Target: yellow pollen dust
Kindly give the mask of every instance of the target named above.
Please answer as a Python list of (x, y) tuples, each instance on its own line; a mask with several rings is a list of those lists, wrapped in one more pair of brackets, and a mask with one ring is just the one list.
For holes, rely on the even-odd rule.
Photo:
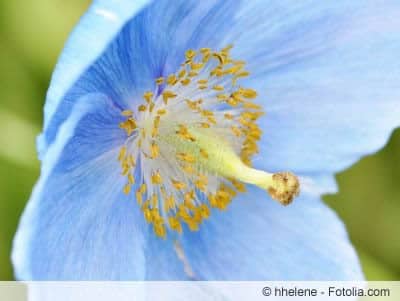
[(251, 158), (259, 152), (257, 144), (262, 136), (262, 131), (256, 122), (264, 114), (261, 107), (256, 101), (258, 95), (255, 90), (238, 85), (239, 81), (250, 74), (245, 68), (245, 62), (231, 57), (230, 51), (233, 46), (229, 45), (219, 51), (206, 48), (186, 51), (181, 68), (174, 73), (157, 77), (154, 82), (154, 90), (144, 92), (142, 102), (121, 112), (125, 120), (118, 125), (126, 134), (127, 138), (118, 155), (122, 175), (127, 178), (122, 190), (127, 195), (133, 195), (143, 213), (144, 220), (151, 224), (156, 235), (163, 238), (169, 233), (181, 234), (186, 230), (197, 231), (204, 220), (210, 218), (212, 210), (226, 210), (235, 196), (246, 191), (246, 184), (255, 185), (267, 191), (271, 197), (284, 205), (290, 204), (299, 191), (299, 182), (296, 176), (289, 172), (269, 173), (251, 167)]

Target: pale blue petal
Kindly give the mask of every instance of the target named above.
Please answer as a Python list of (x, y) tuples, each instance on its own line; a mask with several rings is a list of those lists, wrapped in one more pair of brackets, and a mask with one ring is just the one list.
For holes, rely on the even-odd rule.
[(35, 187), (28, 205), (23, 215), (15, 238), (12, 256), (16, 277), (21, 280), (79, 280), (144, 279), (145, 275), (144, 240), (147, 230), (135, 201), (123, 195), (122, 190), (125, 180), (122, 176), (117, 158), (124, 132), (117, 128), (120, 112), (107, 97), (99, 95), (88, 95), (86, 99), (82, 99), (66, 121), (61, 127), (56, 139), (43, 159), (40, 179)]
[[(79, 24), (72, 33), (58, 62), (52, 77), (51, 83), (48, 91), (44, 111), (45, 115), (44, 122), (44, 133), (50, 126), (54, 117), (60, 121), (57, 122), (57, 128), (67, 117), (70, 111), (70, 107), (60, 108), (60, 104), (65, 101), (65, 96), (72, 86), (108, 46), (118, 32), (125, 23), (142, 9), (150, 1), (146, 0), (131, 1), (129, 0), (96, 0), (90, 7), (88, 11), (82, 18)], [(42, 157), (48, 146), (52, 142), (42, 134), (38, 140), (39, 155)], [(72, 100), (74, 101), (82, 95), (78, 95)], [(53, 132), (52, 139), (55, 138), (56, 132)], [(54, 116), (58, 112), (58, 116)]]
[(347, 236), (345, 228), (339, 218), (317, 198), (304, 195), (290, 206), (284, 207), (270, 199), (265, 192), (255, 188), (251, 188), (248, 193), (242, 195), (234, 200), (226, 212), (215, 212), (210, 219), (202, 225), (199, 232), (183, 236), (182, 241), (184, 251), (190, 265), (197, 279), (204, 280), (362, 280), (363, 276), (357, 256)]
[[(397, 57), (400, 52), (400, 3), (396, 1), (385, 1), (377, 5), (375, 1), (349, 1), (319, 2), (311, 4), (305, 0), (294, 6), (277, 5), (273, 19), (268, 24), (264, 24), (264, 33), (257, 27), (249, 30), (249, 36), (258, 36), (255, 40), (248, 39), (243, 35), (240, 39), (248, 42), (248, 46), (237, 50), (239, 55), (247, 56), (254, 77), (248, 83), (260, 92), (260, 100), (268, 114), (260, 121), (264, 132), (260, 147), (260, 154), (255, 160), (256, 166), (273, 171), (282, 170), (292, 170), (309, 178), (327, 177), (331, 174), (347, 168), (362, 156), (376, 151), (385, 145), (393, 129), (400, 125), (400, 62)], [(335, 189), (332, 184), (328, 190)]]
[[(394, 55), (399, 50), (398, 33), (398, 7), (388, 0), (377, 8), (370, 1), (300, 2), (295, 4), (289, 1), (253, 1), (250, 6), (246, 1), (177, 1), (172, 6), (170, 1), (158, 1), (140, 11), (140, 7), (129, 1), (121, 1), (121, 6), (101, 1), (95, 3), (91, 10), (77, 29), (66, 49), (54, 76), (47, 100), (45, 130), (39, 142), (39, 148), (44, 158), (52, 158), (47, 153), (57, 149), (57, 141), (64, 122), (87, 93), (100, 92), (108, 95), (114, 106), (120, 109), (134, 104), (136, 97), (151, 86), (152, 79), (176, 70), (186, 49), (205, 47), (219, 48), (231, 42), (235, 43), (234, 54), (249, 61), (249, 67), (256, 80), (247, 82), (257, 88), (265, 102), (267, 115), (261, 123), (265, 133), (261, 145), (261, 154), (256, 160), (256, 165), (271, 170), (289, 169), (300, 173), (304, 178), (315, 180), (310, 186), (321, 184), (325, 188), (316, 194), (336, 188), (329, 173), (346, 167), (362, 155), (376, 150), (384, 144), (392, 128), (398, 125), (400, 113), (398, 93), (399, 64)], [(325, 263), (332, 265), (324, 279), (362, 279), (357, 260), (340, 223), (319, 201), (308, 199), (288, 209), (264, 203), (258, 191), (251, 203), (251, 214), (235, 203), (229, 213), (215, 215), (201, 233), (185, 237), (184, 244), (196, 272), (201, 279), (277, 279), (316, 279), (321, 277), (313, 267)], [(145, 242), (149, 259), (144, 265), (147, 272), (125, 271), (116, 264), (115, 278), (157, 278), (180, 277), (178, 265), (168, 265), (168, 259), (176, 263), (172, 248), (164, 248), (164, 242), (151, 239)], [(231, 257), (221, 258), (227, 244), (232, 250), (235, 242), (242, 247), (245, 235), (262, 240), (264, 221), (271, 231), (267, 233), (276, 246), (267, 249), (265, 253), (283, 266), (282, 271), (270, 261), (265, 262), (270, 273), (265, 275), (259, 266), (249, 260), (249, 270), (243, 263), (245, 252), (233, 252)], [(287, 234), (287, 244), (278, 245), (279, 217), (288, 215), (289, 228), (295, 227), (297, 232), (303, 230), (314, 239), (315, 246), (308, 240), (302, 242)], [(292, 259), (278, 261), (279, 249), (289, 250), (293, 240), (301, 246)], [(217, 246), (222, 252), (214, 255), (221, 263), (208, 259), (212, 264), (200, 260), (201, 250), (213, 254), (209, 241)], [(311, 269), (300, 269), (302, 255), (309, 251), (316, 257), (309, 260)], [(47, 180), (43, 179), (35, 190), (39, 198)], [(113, 39), (127, 19), (136, 14), (114, 41)], [(312, 226), (321, 228), (321, 232), (309, 233), (308, 217)], [(238, 235), (230, 237), (224, 224), (235, 230)], [(325, 241), (321, 233), (324, 228), (333, 240)], [(33, 219), (33, 209), (28, 209), (25, 220)], [(265, 244), (254, 251), (258, 257), (264, 250)], [(168, 256), (157, 256), (157, 250), (163, 250)], [(162, 267), (159, 274), (151, 259)], [(244, 224), (235, 224), (232, 220), (247, 220)], [(336, 252), (342, 263), (331, 258)], [(245, 225), (255, 225), (247, 232)], [(99, 205), (108, 209), (109, 203)], [(214, 266), (218, 274), (211, 274)], [(115, 188), (115, 199), (120, 198)], [(106, 258), (107, 266), (113, 259)], [(257, 212), (266, 212), (261, 218)], [(331, 242), (339, 246), (324, 245)], [(241, 266), (236, 265), (234, 260), (241, 262)], [(218, 237), (223, 243), (218, 244)]]
[[(329, 2), (302, 1), (295, 4), (291, 1), (201, 1), (176, 1), (173, 6), (169, 1), (158, 1), (146, 6), (142, 2), (137, 6), (128, 1), (115, 5), (100, 1), (93, 7), (77, 28), (60, 61), (52, 82), (46, 107), (46, 134), (40, 139), (39, 148), (44, 152), (47, 146), (54, 138), (59, 125), (66, 117), (76, 99), (88, 92), (105, 92), (122, 107), (131, 105), (145, 89), (151, 88), (153, 78), (175, 71), (182, 59), (184, 51), (190, 48), (209, 47), (218, 48), (234, 42), (233, 54), (239, 58), (247, 60), (254, 80), (249, 83), (257, 87), (270, 115), (264, 121), (266, 133), (261, 149), (268, 160), (260, 159), (266, 167), (274, 169), (288, 168), (306, 174), (336, 171), (347, 167), (363, 154), (373, 152), (384, 144), (392, 128), (398, 125), (398, 88), (393, 81), (397, 78), (399, 70), (395, 55), (399, 47), (398, 26), (399, 4), (389, 0), (377, 7), (374, 1), (341, 1)], [(107, 50), (84, 74), (82, 66), (89, 66), (109, 42)], [(111, 41), (127, 18), (135, 15), (115, 40)], [(88, 35), (103, 46), (89, 46)], [(106, 38), (99, 37), (93, 38), (95, 32), (105, 32)], [(358, 144), (348, 143), (356, 137)], [(335, 145), (327, 150), (326, 145)], [(72, 87), (72, 83), (79, 78), (76, 84)]]
[[(45, 125), (43, 133), (38, 140), (39, 156), (43, 156), (55, 137), (59, 127), (69, 114), (77, 99), (88, 93), (103, 93), (107, 95), (121, 108), (129, 108), (138, 103), (142, 97), (143, 91), (155, 89), (155, 78), (175, 72), (184, 59), (184, 52), (190, 48), (198, 48), (205, 44), (218, 44), (220, 35), (203, 34), (203, 28), (207, 27), (209, 31), (224, 33), (224, 29), (231, 25), (233, 21), (227, 22), (234, 13), (237, 6), (236, 2), (214, 1), (175, 1), (173, 5), (168, 1), (158, 1), (140, 10), (144, 5), (122, 0), (121, 6), (114, 4), (109, 4), (105, 7), (105, 1), (101, 1), (92, 7), (77, 27), (70, 39), (56, 68), (47, 97), (45, 109)], [(129, 16), (133, 18), (121, 29), (123, 23)]]

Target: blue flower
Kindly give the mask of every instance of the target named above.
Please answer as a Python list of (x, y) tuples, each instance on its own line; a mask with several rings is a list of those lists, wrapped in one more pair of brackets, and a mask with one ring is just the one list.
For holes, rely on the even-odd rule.
[[(71, 36), (54, 72), (46, 100), (44, 129), (38, 140), (38, 151), (42, 162), (41, 175), (21, 220), (15, 239), (12, 257), (17, 278), (25, 280), (137, 279), (274, 280), (352, 280), (363, 279), (359, 262), (341, 221), (320, 200), (320, 194), (337, 190), (333, 174), (351, 165), (363, 155), (374, 152), (384, 145), (390, 133), (400, 122), (400, 65), (397, 55), (400, 51), (399, 25), (400, 7), (396, 1), (387, 1), (377, 6), (374, 1), (180, 1), (162, 1), (100, 0), (94, 2)], [(301, 194), (292, 205), (283, 207), (298, 194), (298, 178), (285, 170), (293, 171), (301, 181)], [(246, 166), (252, 158), (256, 170)]]

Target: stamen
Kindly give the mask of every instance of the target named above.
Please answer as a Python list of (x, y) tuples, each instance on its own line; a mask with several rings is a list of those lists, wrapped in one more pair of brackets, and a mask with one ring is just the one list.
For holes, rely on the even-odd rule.
[(126, 177), (126, 183), (123, 188), (124, 194), (130, 194), (133, 186), (138, 187), (133, 193), (146, 221), (151, 224), (156, 235), (165, 238), (169, 232), (181, 233), (186, 229), (197, 231), (204, 220), (210, 217), (212, 209), (225, 210), (236, 195), (246, 191), (246, 184), (255, 185), (267, 191), (271, 197), (284, 205), (288, 205), (299, 192), (299, 183), (296, 176), (288, 172), (273, 174), (251, 168), (251, 159), (258, 151), (257, 143), (263, 133), (256, 123), (263, 114), (262, 108), (254, 101), (257, 97), (257, 92), (250, 88), (237, 86), (238, 81), (250, 74), (245, 68), (245, 62), (233, 59), (230, 55), (231, 44), (220, 51), (215, 51), (209, 48), (202, 48), (198, 51), (188, 49), (180, 69), (175, 73), (156, 78), (154, 90), (144, 92), (142, 103), (132, 110), (125, 110), (121, 113), (126, 119), (118, 125), (125, 131), (127, 138), (118, 155), (122, 175)]

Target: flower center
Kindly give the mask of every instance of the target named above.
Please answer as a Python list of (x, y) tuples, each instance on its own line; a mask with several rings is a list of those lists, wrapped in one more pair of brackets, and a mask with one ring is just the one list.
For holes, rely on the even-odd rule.
[(165, 237), (168, 231), (182, 232), (182, 224), (186, 224), (190, 230), (196, 231), (203, 220), (209, 218), (212, 208), (224, 210), (238, 192), (245, 192), (245, 183), (256, 185), (268, 191), (272, 197), (284, 205), (288, 205), (299, 192), (299, 184), (297, 178), (289, 172), (273, 174), (251, 168), (251, 157), (258, 152), (257, 143), (263, 133), (257, 124), (257, 119), (264, 114), (261, 108), (252, 101), (257, 95), (255, 90), (238, 86), (237, 82), (250, 74), (244, 69), (246, 63), (230, 58), (231, 45), (218, 52), (205, 47), (198, 51), (190, 50), (185, 53), (186, 58), (179, 71), (166, 77), (156, 78), (156, 90), (143, 93), (144, 102), (135, 109), (121, 112), (127, 119), (119, 125), (127, 134), (125, 145), (121, 148), (118, 159), (121, 163), (122, 173), (128, 179), (123, 191), (128, 194), (135, 188), (135, 196), (147, 222), (151, 223), (157, 236)]

